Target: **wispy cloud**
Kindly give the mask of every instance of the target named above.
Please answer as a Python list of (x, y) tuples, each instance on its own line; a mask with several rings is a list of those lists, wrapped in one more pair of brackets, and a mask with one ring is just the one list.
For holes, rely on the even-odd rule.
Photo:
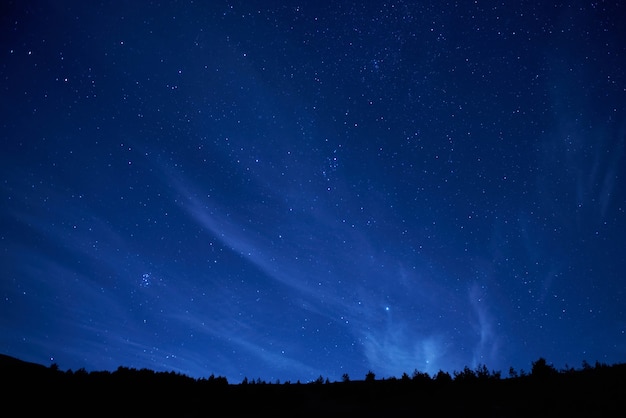
[(442, 337), (436, 334), (422, 335), (411, 332), (406, 328), (406, 324), (394, 324), (385, 329), (364, 333), (363, 344), (366, 355), (370, 363), (372, 370), (378, 371), (384, 376), (392, 376), (399, 377), (404, 373), (411, 374), (415, 369), (431, 374), (436, 373), (443, 365), (440, 360), (446, 357), (446, 348), (442, 341)]
[(472, 324), (476, 336), (477, 341), (473, 351), (472, 365), (475, 366), (482, 364), (490, 365), (496, 363), (499, 352), (499, 340), (494, 327), (494, 320), (488, 308), (487, 297), (487, 291), (477, 283), (474, 283), (470, 288), (468, 295), (470, 303), (474, 314)]

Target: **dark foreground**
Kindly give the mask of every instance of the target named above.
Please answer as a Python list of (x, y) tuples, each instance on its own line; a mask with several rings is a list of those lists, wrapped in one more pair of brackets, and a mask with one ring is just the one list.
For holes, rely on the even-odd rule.
[(451, 376), (446, 373), (433, 378), (420, 373), (398, 379), (359, 381), (271, 384), (260, 383), (230, 384), (223, 378), (193, 379), (180, 374), (121, 368), (114, 372), (62, 371), (0, 355), (2, 416), (32, 416), (46, 414), (65, 416), (165, 416), (188, 417), (237, 416), (314, 416), (379, 417), (404, 416), (410, 417), (451, 416), (503, 417), (576, 416), (626, 416), (626, 364), (589, 366), (578, 370), (557, 371), (541, 362), (530, 374), (501, 379), (499, 374), (466, 370)]

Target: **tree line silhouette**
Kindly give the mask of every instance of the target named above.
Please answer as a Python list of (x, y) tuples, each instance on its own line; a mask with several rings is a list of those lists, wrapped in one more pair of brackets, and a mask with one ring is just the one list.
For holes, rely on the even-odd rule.
[(47, 367), (0, 354), (0, 371), (4, 412), (19, 408), (20, 415), (59, 412), (66, 416), (97, 414), (101, 416), (213, 416), (238, 416), (261, 413), (276, 416), (390, 416), (394, 415), (421, 416), (435, 414), (439, 416), (541, 416), (590, 414), (594, 417), (626, 413), (626, 364), (607, 365), (597, 362), (593, 366), (585, 361), (579, 369), (568, 367), (558, 370), (542, 358), (532, 362), (530, 372), (509, 369), (508, 376), (503, 378), (500, 371), (489, 370), (485, 365), (449, 373), (441, 370), (433, 375), (416, 370), (411, 375), (404, 373), (399, 377), (378, 379), (372, 370), (361, 379), (353, 380), (345, 373), (339, 382), (320, 376), (312, 382), (266, 382), (260, 379), (245, 379), (236, 385), (219, 376), (197, 379), (175, 372), (159, 372), (120, 366), (114, 371), (60, 370), (56, 364)]

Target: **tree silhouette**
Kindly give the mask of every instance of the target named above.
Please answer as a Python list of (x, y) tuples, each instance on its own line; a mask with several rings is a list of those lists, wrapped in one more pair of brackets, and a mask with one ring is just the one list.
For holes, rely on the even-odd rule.
[(477, 376), (474, 371), (467, 366), (466, 365), (462, 371), (455, 371), (453, 372), (454, 378), (455, 381), (460, 382), (470, 382), (476, 380)]
[(548, 378), (554, 376), (558, 373), (556, 369), (551, 365), (547, 363), (546, 359), (542, 357), (532, 363), (531, 374), (532, 377), (542, 379)]
[(452, 381), (452, 378), (449, 373), (442, 370), (439, 370), (435, 377), (434, 381), (441, 383), (446, 383)]
[[(22, 362), (0, 355), (0, 380), (3, 385), (3, 405), (7, 411), (16, 406), (27, 416), (40, 415), (41, 404), (45, 405), (47, 415), (56, 415), (64, 405), (57, 402), (27, 402), (24, 397), (33, 400), (62, 398), (97, 407), (100, 416), (119, 415), (122, 410), (128, 415), (155, 415), (198, 416), (209, 415), (214, 411), (226, 411), (229, 416), (261, 415), (326, 416), (337, 412), (357, 416), (404, 416), (416, 410), (416, 393), (420, 396), (426, 411), (436, 411), (445, 416), (621, 416), (626, 408), (626, 399), (623, 395), (626, 384), (626, 363), (610, 366), (596, 361), (595, 367), (584, 361), (582, 369), (567, 368), (558, 371), (543, 358), (533, 361), (530, 374), (511, 372), (508, 379), (500, 379), (500, 372), (489, 372), (486, 366), (480, 365), (474, 369), (467, 367), (452, 375), (441, 370), (431, 378), (428, 374), (415, 370), (411, 378), (405, 373), (399, 378), (391, 377), (378, 380), (371, 369), (364, 378), (368, 384), (356, 383), (337, 386), (321, 376), (310, 384), (266, 383), (260, 379), (245, 379), (239, 384), (229, 384), (226, 378), (213, 375), (207, 378), (194, 379), (177, 372), (156, 372), (151, 370), (120, 367), (115, 371), (88, 372), (84, 369), (62, 372), (45, 366)], [(85, 410), (66, 410), (66, 416), (76, 416)], [(147, 391), (151, 398), (137, 396), (137, 390)], [(349, 382), (349, 375), (345, 372), (341, 380)]]

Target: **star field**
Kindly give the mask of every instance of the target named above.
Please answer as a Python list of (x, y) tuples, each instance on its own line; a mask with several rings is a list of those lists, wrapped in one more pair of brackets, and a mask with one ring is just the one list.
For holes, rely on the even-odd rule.
[(272, 381), (361, 378), (371, 369), (380, 378), (420, 370), (431, 374), (484, 364), (494, 370), (529, 369), (532, 361), (544, 356), (557, 367), (578, 366), (582, 361), (623, 362), (626, 355), (626, 256), (626, 191), (625, 184), (626, 96), (624, 8), (619, 2), (393, 2), (389, 3), (171, 2), (9, 2), (1, 6), (0, 71), (2, 146), (0, 170), (0, 351), (15, 357), (65, 369), (114, 370), (119, 366), (178, 371), (193, 377), (224, 376), (233, 384), (247, 377)]

